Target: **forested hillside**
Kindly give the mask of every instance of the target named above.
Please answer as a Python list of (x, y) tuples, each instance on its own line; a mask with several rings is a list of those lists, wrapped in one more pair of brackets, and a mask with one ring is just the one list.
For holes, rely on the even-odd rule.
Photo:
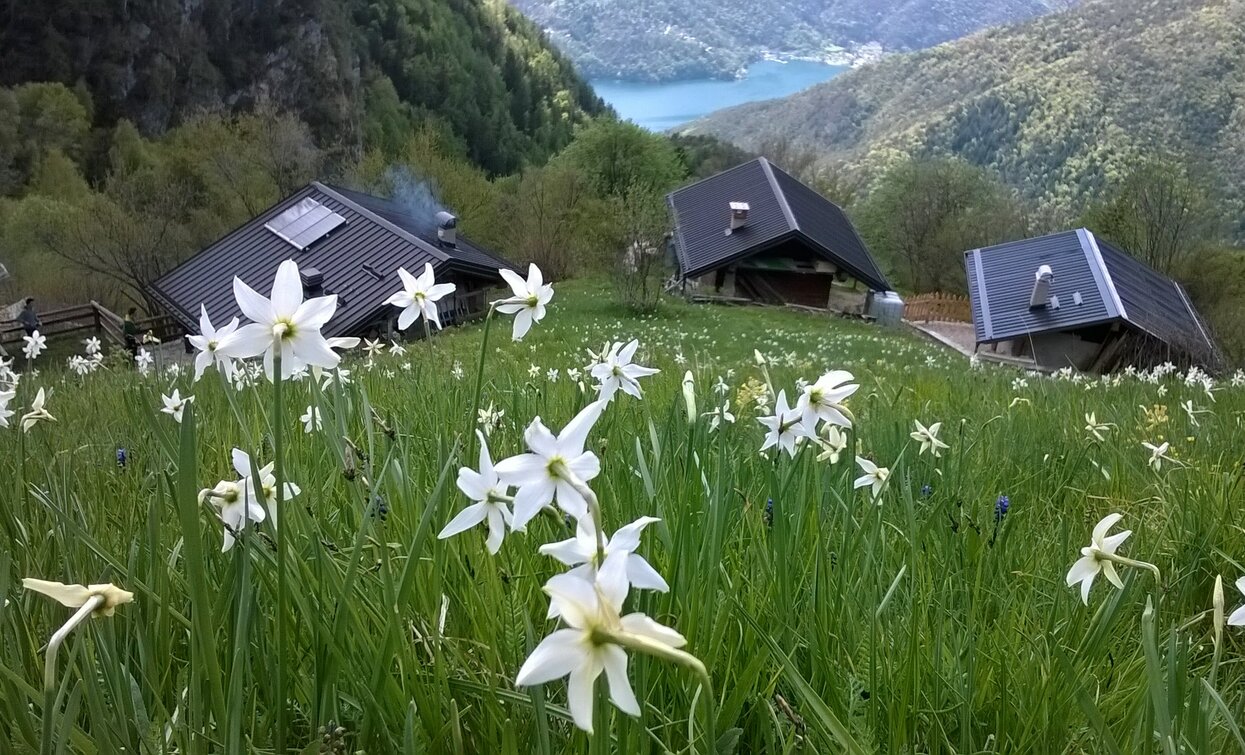
[(90, 104), (92, 125), (110, 127), (124, 117), (147, 136), (158, 135), (201, 111), (247, 110), (262, 101), (298, 114), (309, 126), (319, 145), (340, 154), (358, 154), (366, 137), (396, 143), (410, 121), (436, 117), (476, 163), (492, 173), (509, 172), (528, 162), (544, 160), (569, 142), (575, 124), (605, 107), (538, 29), (502, 0), (291, 0), (238, 3), (227, 0), (136, 0), (125, 2), (0, 0), (0, 87), (49, 80), (77, 88)]
[(774, 0), (762, 4), (740, 0), (513, 0), (529, 17), (550, 31), (555, 40), (573, 57), (585, 77), (639, 80), (669, 80), (703, 77), (728, 77), (766, 52), (817, 57), (856, 51), (866, 44), (891, 51), (921, 49), (994, 25), (1011, 22), (1075, 4), (1078, 0), (790, 0)]
[(887, 59), (792, 97), (725, 110), (689, 127), (691, 133), (712, 133), (749, 148), (780, 135), (816, 151), (827, 164), (843, 164), (870, 183), (903, 157), (955, 157), (992, 171), (1044, 210), (1064, 217), (1073, 215), (1146, 158), (1162, 154), (1185, 165), (1218, 202), (1238, 239), (1245, 231), (1242, 208), (1245, 173), (1245, 3), (1233, 0), (1093, 0), (1080, 8), (1015, 27), (986, 32), (930, 50)]

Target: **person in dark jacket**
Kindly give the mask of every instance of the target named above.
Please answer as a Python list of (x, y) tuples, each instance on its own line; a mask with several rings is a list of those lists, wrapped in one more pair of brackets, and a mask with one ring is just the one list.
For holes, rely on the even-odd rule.
[(131, 355), (136, 357), (139, 349), (139, 341), (140, 329), (135, 321), (135, 317), (137, 313), (137, 307), (131, 307), (126, 314), (123, 323), (123, 335), (125, 348), (131, 353)]
[(34, 308), (34, 297), (29, 297), (25, 300), (24, 305), (17, 318), (17, 320), (22, 326), (27, 336), (31, 336), (41, 325), (39, 318)]

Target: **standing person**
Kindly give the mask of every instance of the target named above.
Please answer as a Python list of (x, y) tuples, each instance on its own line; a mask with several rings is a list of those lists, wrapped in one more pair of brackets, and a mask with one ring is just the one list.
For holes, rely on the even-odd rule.
[(34, 308), (34, 297), (26, 297), (24, 305), (17, 318), (17, 320), (22, 326), (27, 336), (31, 336), (42, 325)]
[(130, 352), (132, 357), (137, 357), (139, 345), (139, 339), (140, 331), (138, 326), (134, 319), (137, 313), (137, 307), (131, 307), (126, 313), (123, 324), (123, 335), (125, 348)]

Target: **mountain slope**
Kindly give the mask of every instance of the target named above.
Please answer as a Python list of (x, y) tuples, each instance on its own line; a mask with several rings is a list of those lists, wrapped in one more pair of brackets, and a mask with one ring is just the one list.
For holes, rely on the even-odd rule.
[(908, 55), (891, 57), (793, 96), (721, 111), (687, 127), (689, 133), (710, 133), (749, 148), (768, 138), (782, 137), (816, 149), (829, 161), (843, 162), (870, 177), (900, 156), (955, 156), (996, 171), (1025, 194), (1053, 208), (1074, 208), (1142, 158), (1164, 151), (1204, 171), (1222, 193), (1239, 202), (1245, 178), (1245, 5), (1236, 0), (1094, 0), (1081, 8)]
[(873, 42), (888, 50), (922, 49), (986, 27), (1028, 18), (1074, 4), (1077, 0), (793, 0), (772, 0), (763, 4), (742, 0), (511, 0), (539, 25), (546, 28), (588, 77), (663, 80), (730, 75), (765, 52), (822, 57), (835, 47), (856, 48)]
[(200, 109), (245, 108), (263, 99), (301, 114), (322, 143), (355, 152), (362, 141), (366, 108), (391, 105), (394, 97), (410, 114), (440, 118), (480, 165), (494, 172), (511, 171), (525, 161), (542, 159), (568, 142), (575, 123), (604, 106), (538, 29), (502, 0), (260, 0), (243, 4), (227, 0), (131, 0), (127, 2), (0, 0), (0, 87), (35, 81), (59, 81), (90, 93), (98, 126), (128, 118), (146, 135), (159, 134)]

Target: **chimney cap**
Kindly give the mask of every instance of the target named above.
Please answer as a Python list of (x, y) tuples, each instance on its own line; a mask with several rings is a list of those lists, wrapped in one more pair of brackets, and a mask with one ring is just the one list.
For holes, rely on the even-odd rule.
[(1053, 271), (1050, 265), (1046, 264), (1042, 264), (1036, 269), (1035, 278), (1040, 280), (1044, 278), (1048, 280), (1053, 278)]
[(435, 216), (435, 220), (439, 229), (452, 229), (457, 227), (457, 217), (448, 211), (438, 211)]
[(745, 202), (729, 202), (729, 206), (732, 212), (742, 212), (747, 213), (750, 209), (750, 205)]

